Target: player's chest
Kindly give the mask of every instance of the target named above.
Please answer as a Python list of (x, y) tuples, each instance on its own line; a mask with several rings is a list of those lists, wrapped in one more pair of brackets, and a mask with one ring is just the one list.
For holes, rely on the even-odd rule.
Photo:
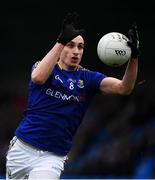
[(86, 86), (84, 78), (79, 76), (67, 76), (62, 74), (58, 74), (56, 73), (51, 77), (50, 84), (50, 85), (54, 87), (59, 89), (59, 88), (64, 90), (75, 91), (84, 90)]

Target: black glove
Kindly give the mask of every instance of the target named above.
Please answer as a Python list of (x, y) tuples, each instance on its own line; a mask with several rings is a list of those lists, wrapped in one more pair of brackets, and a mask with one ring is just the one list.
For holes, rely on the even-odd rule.
[(137, 26), (135, 22), (134, 22), (131, 28), (129, 29), (128, 34), (129, 41), (127, 41), (128, 46), (130, 47), (132, 52), (131, 53), (131, 58), (138, 58), (140, 56), (139, 43), (139, 38)]
[(75, 24), (77, 21), (78, 14), (75, 12), (71, 14), (71, 12), (70, 14), (69, 12), (63, 21), (61, 27), (61, 31), (57, 39), (57, 43), (58, 42), (64, 45), (65, 45), (77, 36), (80, 35), (84, 35), (82, 34), (86, 31), (82, 29), (77, 29), (75, 28)]

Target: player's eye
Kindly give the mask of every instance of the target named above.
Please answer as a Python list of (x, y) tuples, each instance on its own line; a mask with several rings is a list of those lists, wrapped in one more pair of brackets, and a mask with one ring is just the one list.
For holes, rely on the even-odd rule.
[(78, 49), (84, 49), (84, 45), (83, 44), (79, 44), (78, 47)]
[(67, 47), (72, 48), (74, 48), (75, 44), (73, 42), (69, 42), (67, 45)]

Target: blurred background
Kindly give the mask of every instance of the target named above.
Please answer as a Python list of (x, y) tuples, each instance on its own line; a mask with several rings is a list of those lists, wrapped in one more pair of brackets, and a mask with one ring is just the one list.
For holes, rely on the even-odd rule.
[(135, 89), (132, 94), (126, 97), (110, 97), (97, 95), (93, 100), (88, 109), (81, 125), (74, 139), (73, 148), (69, 154), (69, 158), (61, 178), (155, 178), (155, 114), (154, 107), (155, 103), (154, 66), (155, 57), (154, 53), (155, 11), (152, 1), (138, 4), (138, 1), (95, 1), (85, 2), (80, 0), (76, 1), (62, 1), (60, 2), (31, 0), (33, 1), (5, 1), (0, 6), (0, 179), (5, 178), (5, 156), (9, 142), (12, 137), (15, 130), (22, 118), (22, 113), (26, 104), (27, 96), (27, 85), (30, 79), (30, 71), (33, 64), (44, 57), (54, 44), (59, 33), (62, 20), (67, 12), (77, 11), (80, 15), (80, 25), (86, 30), (85, 45), (85, 51), (81, 65), (91, 70), (102, 72), (107, 75), (122, 78), (126, 65), (120, 67), (114, 68), (106, 66), (98, 59), (96, 49), (99, 39), (105, 34), (111, 32), (120, 32), (126, 35), (131, 24), (136, 21), (139, 29), (141, 52), (139, 67), (138, 77)]

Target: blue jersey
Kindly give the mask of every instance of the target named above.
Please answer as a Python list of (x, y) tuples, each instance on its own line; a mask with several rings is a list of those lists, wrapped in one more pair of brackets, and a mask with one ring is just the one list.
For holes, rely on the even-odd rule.
[(105, 75), (101, 73), (88, 70), (81, 67), (75, 71), (67, 71), (60, 68), (58, 64), (56, 64), (51, 74), (47, 81), (42, 85), (38, 85), (34, 83), (30, 80), (29, 85), (29, 94), (27, 107), (25, 109), (23, 115), (23, 119), (20, 124), (15, 131), (15, 135), (22, 140), (37, 148), (41, 150), (52, 152), (59, 155), (66, 155), (70, 151), (72, 144), (73, 137), (75, 134), (81, 122), (89, 104), (94, 95), (99, 91), (99, 86), (102, 79), (106, 77)]

